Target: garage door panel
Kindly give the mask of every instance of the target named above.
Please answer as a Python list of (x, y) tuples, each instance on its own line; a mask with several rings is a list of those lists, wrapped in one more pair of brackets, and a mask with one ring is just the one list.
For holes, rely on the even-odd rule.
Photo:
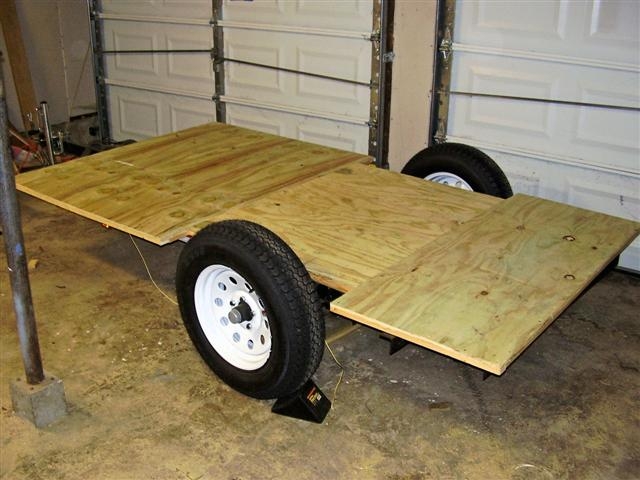
[(627, 217), (640, 222), (640, 187), (637, 179), (629, 178), (625, 181), (605, 173), (599, 173), (589, 174), (585, 172), (581, 172), (571, 177), (564, 177), (566, 197), (564, 201), (571, 204), (578, 205), (589, 203), (599, 211), (612, 215), (618, 215), (621, 210), (625, 211)]
[(171, 18), (197, 18), (207, 20), (211, 19), (212, 11), (212, 7), (211, 0), (106, 0), (102, 0), (102, 12), (110, 14), (148, 16)]
[(640, 221), (640, 178), (635, 175), (624, 176), (609, 172), (596, 170), (578, 165), (561, 164), (551, 159), (537, 158), (524, 152), (507, 152), (493, 149), (486, 144), (467, 142), (480, 148), (495, 160), (508, 177), (514, 189), (521, 193), (538, 196), (615, 216), (620, 216)]
[[(285, 92), (283, 73), (273, 69), (259, 68), (232, 62), (228, 62), (226, 66), (226, 90), (233, 88), (241, 90), (246, 89), (259, 92), (281, 94)], [(280, 46), (258, 46), (254, 44), (246, 44), (241, 41), (230, 43), (225, 41), (227, 52), (224, 54), (231, 58), (260, 64), (277, 66), (281, 64), (281, 58), (285, 55)]]
[[(607, 110), (584, 107), (576, 111), (577, 121), (576, 133), (572, 145), (585, 156), (594, 156), (605, 153), (611, 157), (611, 165), (617, 168), (640, 173), (640, 159), (638, 155), (640, 151), (640, 139), (638, 133), (640, 129), (640, 120), (637, 113), (630, 111)], [(613, 130), (610, 125), (620, 125)]]
[[(118, 54), (106, 56), (106, 72), (109, 80), (141, 83), (147, 86), (155, 86), (196, 92), (212, 96), (214, 92), (213, 73), (211, 66), (210, 57), (207, 53), (174, 53), (153, 55), (145, 54)], [(111, 50), (212, 49), (212, 36), (210, 27), (156, 24), (147, 22), (107, 21), (105, 25), (105, 48)]]
[[(295, 10), (297, 15), (306, 16), (313, 18), (320, 18), (324, 24), (340, 21), (347, 21), (352, 25), (359, 23), (366, 29), (370, 28), (371, 2), (360, 0), (346, 2), (339, 0), (327, 0), (323, 1), (313, 0), (299, 0), (295, 3), (296, 7)], [(350, 20), (344, 18), (350, 16)]]
[[(337, 39), (308, 35), (284, 33), (245, 31), (232, 31), (224, 38), (228, 57), (235, 59), (351, 80), (367, 82), (370, 76), (371, 44), (360, 40)], [(346, 115), (368, 119), (370, 106), (370, 91), (369, 87), (282, 71), (228, 62), (225, 94), (233, 97), (333, 114)]]
[[(634, 2), (592, 0), (587, 3), (587, 12), (584, 26), (585, 40), (593, 44), (593, 48), (600, 48), (604, 44), (614, 48), (620, 48), (626, 51), (630, 48), (637, 46), (640, 40), (640, 34), (638, 30), (640, 23), (640, 3)], [(629, 62), (637, 61), (639, 59), (630, 57)]]
[(481, 45), (505, 50), (532, 51), (577, 58), (597, 59), (603, 62), (614, 62), (637, 65), (637, 56), (632, 52), (640, 43), (640, 2), (624, 1), (546, 1), (529, 0), (525, 1), (490, 1), (458, 2), (456, 17), (456, 41), (467, 45)]
[[(303, 72), (325, 75), (347, 80), (367, 83), (370, 77), (371, 65), (371, 44), (360, 41), (338, 41), (320, 42), (318, 38), (310, 38), (308, 42), (296, 45), (294, 55), (296, 67)], [(310, 78), (304, 76), (300, 78)]]
[(226, 117), (227, 123), (238, 126), (280, 136), (286, 136), (287, 127), (286, 122), (282, 117), (278, 118), (273, 112), (266, 111), (255, 108), (231, 104), (227, 106)]
[(517, 192), (534, 196), (541, 196), (539, 191), (541, 191), (539, 179), (536, 178), (529, 175), (514, 173), (514, 170), (507, 169), (503, 170), (508, 177), (513, 190)]
[[(197, 53), (193, 54), (179, 53), (171, 53), (167, 55), (167, 77), (173, 79), (179, 82), (187, 82), (188, 88), (197, 88), (208, 93), (213, 91), (213, 66), (208, 53)], [(211, 30), (207, 28), (201, 29), (192, 29), (188, 33), (184, 31), (174, 34), (168, 33), (166, 38), (168, 50), (185, 50), (208, 49), (213, 48), (213, 43), (211, 39)], [(199, 38), (187, 38), (196, 36)]]
[(522, 104), (511, 102), (507, 105), (503, 100), (486, 98), (470, 98), (458, 97), (451, 101), (450, 108), (456, 112), (455, 120), (449, 123), (449, 134), (456, 136), (464, 136), (479, 137), (507, 144), (516, 144), (524, 137), (528, 138), (533, 137), (547, 141), (553, 136), (552, 106), (541, 104), (529, 106), (525, 109)]
[[(455, 53), (453, 67), (455, 73), (451, 85), (452, 90), (472, 91), (478, 93), (515, 96), (529, 98), (555, 99), (564, 101), (600, 103), (606, 105), (614, 105), (640, 107), (640, 69), (610, 69), (603, 67), (540, 60), (525, 58), (503, 57), (494, 55), (490, 52), (484, 53), (471, 53), (462, 51)], [(600, 92), (599, 96), (593, 95), (596, 91)], [(610, 87), (615, 84), (615, 89)]]
[(231, 124), (244, 127), (332, 147), (366, 154), (368, 150), (368, 125), (359, 125), (314, 117), (241, 105), (227, 104), (227, 122)]
[[(120, 23), (120, 25), (108, 25), (106, 29), (107, 33), (105, 41), (107, 49), (114, 50), (155, 50), (159, 49), (158, 35), (153, 32), (142, 32), (133, 29), (131, 24), (127, 23)], [(158, 56), (154, 55), (131, 54), (123, 55), (119, 54), (107, 57), (106, 67), (108, 76), (117, 75), (117, 72), (122, 72), (126, 75), (143, 75), (149, 77), (154, 77), (159, 75)]]
[(281, 32), (269, 32), (232, 29), (225, 33), (225, 53), (229, 58), (271, 65), (289, 69), (322, 75), (332, 76), (365, 83), (369, 81), (371, 69), (371, 42), (355, 39), (331, 38), (318, 35), (300, 34)]
[(343, 83), (318, 78), (299, 76), (295, 82), (295, 89), (297, 96), (304, 98), (304, 104), (308, 105), (315, 109), (329, 112), (355, 116), (363, 118), (367, 118), (369, 113), (369, 99), (370, 89), (367, 87)]
[(113, 89), (110, 89), (111, 112), (114, 116), (115, 124), (118, 128), (114, 133), (116, 140), (123, 140), (129, 138), (139, 140), (160, 135), (162, 131), (161, 121), (162, 107), (160, 99), (149, 95), (127, 94), (114, 94)]
[(169, 99), (169, 108), (170, 124), (168, 132), (178, 131), (211, 122), (215, 120), (214, 103), (201, 100), (179, 98), (179, 101), (171, 96)]
[(481, 56), (472, 56), (460, 54), (454, 64), (458, 71), (458, 75), (452, 85), (452, 90), (459, 90), (479, 93), (534, 97), (539, 98), (551, 98), (558, 92), (558, 76), (553, 73), (536, 69), (534, 65), (529, 65), (508, 59), (500, 62), (487, 61)]
[(280, 23), (287, 20), (281, 17), (290, 10), (290, 0), (265, 0), (258, 2), (242, 2), (235, 0), (224, 0), (223, 4), (224, 18), (226, 20), (266, 23)]
[[(632, 133), (638, 131), (638, 117), (632, 112), (612, 111), (590, 108), (576, 109), (569, 106), (536, 104), (532, 105), (528, 102), (509, 102), (507, 106), (503, 100), (458, 98), (451, 101), (450, 109), (455, 112), (455, 117), (449, 124), (449, 137), (464, 138), (470, 141), (479, 140), (486, 143), (536, 152), (542, 157), (556, 157), (560, 163), (567, 161), (608, 170), (640, 174), (638, 137)], [(609, 125), (622, 123), (625, 116), (629, 122), (618, 130), (612, 130)]]
[(297, 134), (296, 138), (306, 141), (331, 147), (364, 154), (368, 154), (368, 144), (367, 139), (368, 131), (368, 127), (364, 126), (349, 124), (343, 124), (322, 119), (307, 117), (297, 124)]
[(369, 131), (366, 127), (350, 125), (336, 125), (325, 121), (321, 122), (310, 122), (301, 123), (297, 127), (297, 138), (312, 143), (329, 146), (343, 150), (362, 153), (366, 153), (366, 147), (358, 140)]
[(465, 9), (461, 18), (464, 23), (460, 32), (466, 34), (460, 37), (460, 41), (473, 41), (473, 35), (499, 35), (503, 32), (516, 32), (520, 35), (537, 37), (542, 36), (551, 36), (558, 39), (565, 37), (567, 2), (542, 2), (536, 0), (532, 1), (509, 2), (499, 1), (472, 2), (471, 8)]
[(227, 105), (227, 123), (238, 126), (275, 135), (283, 136), (287, 136), (287, 125), (285, 119), (279, 118), (275, 118), (274, 112), (269, 112), (253, 108), (249, 108), (237, 105)]
[[(284, 96), (287, 88), (285, 76), (284, 72), (279, 72), (275, 70), (234, 63), (230, 63), (226, 68), (226, 73), (225, 92), (231, 95), (249, 95), (247, 98), (267, 96), (275, 97)], [(267, 54), (275, 52), (264, 52)]]
[[(484, 54), (457, 52), (454, 57), (454, 75), (451, 88), (453, 92), (450, 106), (448, 132), (451, 136), (482, 140), (483, 142), (538, 151), (544, 156), (555, 155), (563, 159), (570, 159), (583, 164), (627, 172), (640, 173), (640, 117), (636, 111), (588, 106), (561, 105), (552, 100), (630, 107), (638, 107), (640, 103), (640, 76), (637, 72), (575, 65), (522, 58), (507, 58)], [(456, 91), (495, 95), (520, 97), (524, 100), (475, 97), (456, 95)], [(547, 100), (551, 102), (531, 102), (527, 98)]]
[(223, 8), (225, 20), (238, 21), (271, 25), (280, 25), (341, 30), (356, 32), (367, 32), (371, 30), (372, 20), (372, 4), (370, 0), (265, 0), (253, 2), (246, 2), (231, 0), (225, 0)]
[(110, 86), (108, 90), (109, 108), (111, 117), (112, 137), (117, 141), (129, 139), (140, 140), (191, 127), (215, 120), (215, 108), (213, 102), (209, 100), (204, 100), (157, 92), (114, 86)]

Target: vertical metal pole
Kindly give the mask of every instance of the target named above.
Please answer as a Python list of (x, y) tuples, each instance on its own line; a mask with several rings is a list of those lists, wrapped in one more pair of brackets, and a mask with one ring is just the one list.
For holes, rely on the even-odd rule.
[(26, 255), (21, 227), (20, 215), (15, 184), (15, 179), (9, 147), (8, 132), (8, 123), (4, 85), (2, 74), (2, 59), (0, 55), (0, 211), (0, 218), (3, 229), (3, 235), (12, 290), (19, 339), (27, 382), (31, 384), (38, 384), (44, 380), (44, 375), (37, 332), (28, 274)]
[(46, 101), (41, 101), (39, 107), (42, 118), (42, 121), (44, 129), (45, 138), (47, 154), (51, 165), (55, 165), (55, 158), (52, 146), (52, 136), (51, 127), (49, 119), (48, 109), (48, 105)]
[(369, 124), (369, 131), (368, 154), (374, 157), (377, 166), (381, 167), (381, 160), (379, 155), (378, 136), (380, 97), (380, 90), (381, 86), (380, 79), (380, 66), (383, 60), (381, 50), (382, 8), (382, 0), (373, 0), (372, 25), (371, 45), (372, 49), (371, 58), (371, 78), (370, 101)]
[(433, 79), (430, 119), (430, 131), (428, 137), (428, 146), (446, 141), (449, 107), (449, 95), (451, 79), (453, 30), (455, 17), (455, 0), (437, 0)]
[(212, 57), (214, 73), (215, 91), (214, 100), (216, 104), (216, 121), (222, 123), (226, 123), (226, 104), (221, 98), (225, 93), (225, 75), (224, 52), (224, 31), (222, 26), (218, 25), (218, 21), (222, 20), (223, 16), (223, 4), (222, 0), (213, 0), (212, 20), (213, 32), (213, 39), (214, 45), (212, 53)]
[(382, 0), (382, 9), (380, 19), (380, 34), (379, 93), (378, 124), (376, 134), (377, 150), (376, 154), (377, 166), (385, 169), (389, 169), (388, 156), (389, 124), (390, 118), (391, 82), (393, 55), (393, 22), (394, 16), (395, 0)]
[(369, 135), (369, 154), (375, 156), (376, 166), (383, 168), (389, 168), (388, 159), (388, 143), (390, 112), (391, 80), (393, 55), (392, 49), (393, 45), (393, 30), (394, 0), (373, 0), (373, 9), (372, 59), (371, 68), (371, 79)]
[(109, 123), (107, 93), (106, 91), (104, 61), (101, 20), (99, 16), (101, 9), (101, 0), (87, 0), (87, 6), (90, 25), (94, 79), (96, 98), (96, 104), (101, 142), (104, 146), (112, 143)]

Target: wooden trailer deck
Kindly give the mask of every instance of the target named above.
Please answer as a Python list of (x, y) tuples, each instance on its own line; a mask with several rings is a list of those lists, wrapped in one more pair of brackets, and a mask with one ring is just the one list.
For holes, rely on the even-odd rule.
[(640, 232), (638, 223), (523, 195), (504, 200), (443, 186), (371, 167), (369, 157), (226, 125), (210, 124), (93, 155), (94, 156), (17, 176), (18, 189), (56, 205), (161, 245), (192, 234), (212, 222), (224, 219), (244, 219), (259, 223), (282, 237), (300, 257), (314, 279), (345, 294), (330, 304), (336, 313), (499, 375)]

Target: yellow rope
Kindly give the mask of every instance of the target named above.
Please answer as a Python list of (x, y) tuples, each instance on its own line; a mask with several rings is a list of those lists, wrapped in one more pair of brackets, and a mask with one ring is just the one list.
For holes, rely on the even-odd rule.
[(171, 297), (160, 288), (155, 281), (150, 271), (146, 261), (142, 253), (130, 233), (129, 236), (143, 263), (149, 277), (151, 281), (158, 291), (170, 302), (175, 305), (178, 305), (177, 301)]
[(337, 396), (338, 387), (339, 387), (342, 381), (344, 374), (344, 368), (340, 362), (339, 362), (331, 348), (327, 342), (325, 340), (325, 344), (328, 350), (333, 358), (334, 361), (340, 368), (341, 369), (337, 384), (336, 385), (334, 389), (332, 401), (332, 409), (333, 407), (334, 409)]

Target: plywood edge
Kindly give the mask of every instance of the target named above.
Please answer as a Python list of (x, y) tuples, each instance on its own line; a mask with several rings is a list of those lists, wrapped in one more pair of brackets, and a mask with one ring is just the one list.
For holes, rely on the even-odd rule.
[(143, 239), (160, 246), (170, 243), (186, 235), (186, 229), (184, 234), (174, 233), (170, 238), (162, 238), (134, 228), (130, 227), (94, 213), (79, 208), (50, 196), (37, 191), (18, 183), (16, 185), (17, 190), (68, 211), (102, 224), (110, 228), (114, 228)]
[(408, 341), (415, 344), (464, 362), (496, 375), (501, 375), (506, 369), (508, 365), (504, 365), (488, 361), (484, 359), (471, 357), (463, 355), (458, 351), (434, 341), (418, 336), (412, 335), (404, 330), (395, 327), (386, 323), (375, 320), (350, 309), (344, 308), (338, 303), (339, 299), (330, 303), (330, 311), (336, 314), (371, 327), (383, 332)]

